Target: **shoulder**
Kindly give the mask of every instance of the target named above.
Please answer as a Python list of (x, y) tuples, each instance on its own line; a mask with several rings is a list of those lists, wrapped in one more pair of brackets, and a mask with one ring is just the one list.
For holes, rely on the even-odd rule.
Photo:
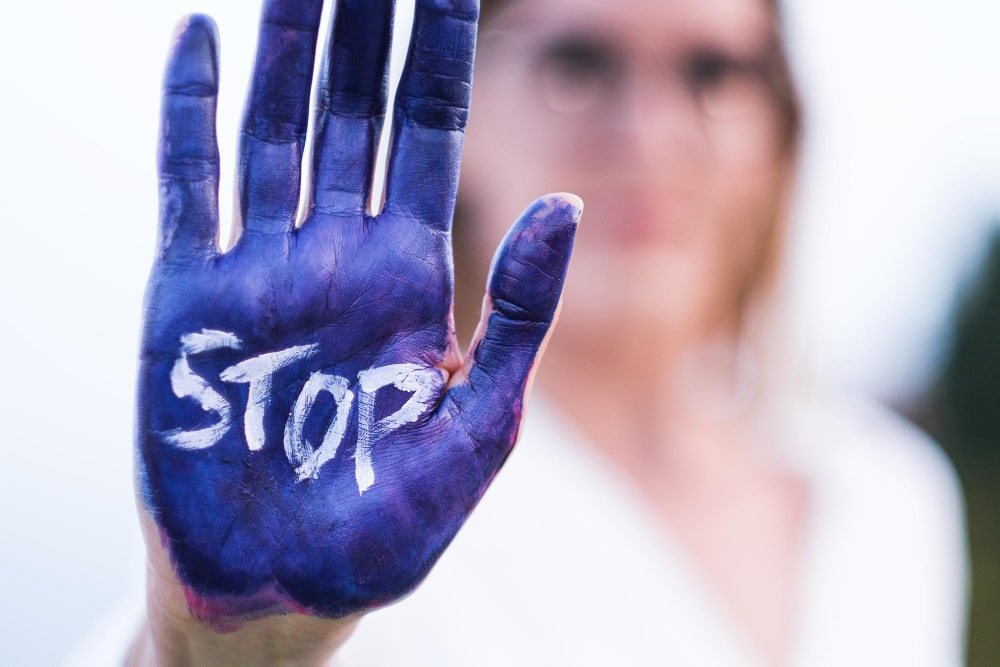
[(936, 442), (902, 417), (871, 399), (830, 391), (798, 399), (789, 436), (794, 443), (793, 455), (811, 469), (820, 488), (829, 486), (851, 491), (849, 496), (873, 509), (879, 508), (902, 517), (921, 511), (926, 519), (932, 515), (944, 513), (961, 524), (962, 499), (959, 481), (952, 465)]
[[(811, 639), (828, 654), (864, 650), (864, 664), (961, 665), (967, 594), (967, 564), (964, 505), (957, 475), (946, 456), (934, 441), (894, 412), (868, 399), (829, 393), (800, 399), (791, 414), (793, 444), (789, 445), (790, 456), (810, 483), (811, 523), (808, 587), (812, 596), (814, 627), (838, 630)], [(862, 654), (853, 655), (836, 664), (857, 664)], [(834, 635), (844, 640), (832, 645)]]
[(938, 444), (900, 416), (869, 399), (830, 393), (805, 400), (793, 416), (795, 445), (790, 449), (811, 485), (815, 528), (822, 537), (822, 548), (831, 558), (839, 558), (856, 583), (864, 581), (874, 597), (880, 590), (898, 609), (900, 601), (911, 600), (913, 604), (951, 610), (956, 618), (960, 617), (967, 567), (964, 502), (957, 474)]

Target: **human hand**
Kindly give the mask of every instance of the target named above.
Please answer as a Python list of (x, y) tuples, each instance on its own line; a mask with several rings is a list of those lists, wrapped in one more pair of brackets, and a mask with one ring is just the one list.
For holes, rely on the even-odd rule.
[(473, 0), (417, 0), (410, 52), (397, 95), (384, 209), (375, 216), (365, 213), (385, 103), (392, 6), (390, 0), (339, 0), (325, 58), (317, 107), (308, 212), (300, 227), (295, 224), (321, 0), (266, 0), (238, 158), (241, 236), (229, 252), (218, 251), (218, 154), (214, 131), (218, 73), (215, 27), (207, 17), (191, 17), (178, 34), (165, 80), (159, 166), (161, 210), (158, 252), (147, 289), (138, 391), (137, 478), (151, 561), (163, 580), (177, 581), (193, 618), (219, 626), (289, 612), (336, 619), (395, 601), (419, 584), (477, 502), (514, 445), (531, 370), (554, 317), (581, 207), (575, 196), (556, 195), (540, 199), (517, 221), (496, 254), (479, 333), (465, 362), (458, 351), (451, 316), (453, 288), (450, 227), (470, 91), (478, 3)]

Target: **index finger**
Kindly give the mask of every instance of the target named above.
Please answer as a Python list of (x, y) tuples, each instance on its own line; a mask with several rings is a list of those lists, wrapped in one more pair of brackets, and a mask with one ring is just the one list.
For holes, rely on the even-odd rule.
[(409, 53), (396, 96), (393, 120), (393, 140), (386, 180), (386, 212), (403, 211), (438, 229), (449, 229), (456, 199), (462, 143), (469, 110), (479, 5), (478, 0), (417, 0)]

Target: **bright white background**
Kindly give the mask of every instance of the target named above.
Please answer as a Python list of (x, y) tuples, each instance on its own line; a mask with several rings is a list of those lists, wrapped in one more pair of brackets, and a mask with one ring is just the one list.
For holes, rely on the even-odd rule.
[[(155, 144), (159, 81), (173, 23), (184, 12), (200, 10), (219, 19), (223, 48), (223, 93), (220, 123), (225, 176), (231, 173), (235, 131), (254, 41), (257, 3), (228, 0), (53, 0), (7, 4), (0, 26), (0, 414), (3, 479), (0, 491), (0, 662), (17, 665), (54, 665), (140, 575), (142, 559), (131, 495), (132, 388), (142, 289), (153, 248), (156, 212)], [(807, 107), (809, 131), (792, 247), (791, 316), (800, 346), (821, 374), (902, 401), (928, 377), (957, 286), (979, 254), (992, 216), (1000, 216), (1000, 5), (990, 0), (789, 0), (789, 37)]]

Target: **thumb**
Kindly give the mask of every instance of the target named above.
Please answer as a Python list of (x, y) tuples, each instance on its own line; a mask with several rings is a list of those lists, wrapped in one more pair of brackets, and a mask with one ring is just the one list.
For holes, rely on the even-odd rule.
[(537, 358), (556, 316), (577, 226), (584, 204), (576, 195), (561, 193), (542, 197), (527, 208), (501, 243), (494, 258), (480, 324), (473, 339), (463, 373), (454, 379), (448, 396), (451, 406), (463, 420), (478, 446), (477, 454), (489, 478), (493, 476), (514, 445), (525, 399)]

